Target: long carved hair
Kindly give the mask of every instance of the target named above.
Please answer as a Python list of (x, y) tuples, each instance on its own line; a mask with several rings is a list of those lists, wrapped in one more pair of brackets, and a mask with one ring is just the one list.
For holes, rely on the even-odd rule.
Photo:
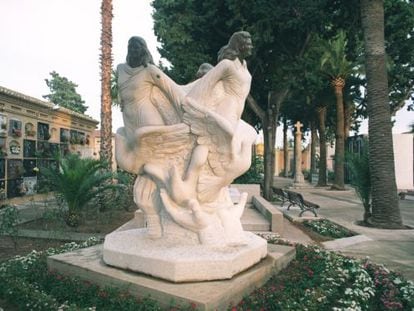
[(227, 59), (234, 60), (240, 56), (242, 54), (240, 49), (245, 43), (245, 39), (251, 37), (249, 33), (245, 31), (238, 31), (240, 32), (235, 32), (230, 38), (228, 44), (224, 46), (219, 50), (218, 55), (218, 62), (219, 62), (224, 59)]
[(152, 56), (148, 48), (144, 39), (138, 36), (134, 36), (129, 39), (128, 44), (128, 51), (126, 61), (130, 67), (135, 68), (141, 66), (145, 67), (149, 64), (154, 64)]

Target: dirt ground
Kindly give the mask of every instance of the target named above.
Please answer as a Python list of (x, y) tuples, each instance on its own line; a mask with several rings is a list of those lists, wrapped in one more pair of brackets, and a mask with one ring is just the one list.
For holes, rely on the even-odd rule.
[[(44, 230), (67, 231), (86, 233), (96, 233), (105, 234), (111, 232), (134, 217), (134, 211), (117, 210), (99, 214), (101, 216), (97, 219), (93, 217), (85, 217), (78, 227), (70, 227), (55, 218), (51, 219), (38, 219), (18, 226), (19, 229)], [(29, 253), (33, 250), (41, 251), (51, 247), (56, 247), (69, 241), (62, 241), (50, 239), (39, 239), (18, 237), (14, 239), (16, 243), (14, 243), (12, 238), (8, 236), (0, 236), (0, 262), (18, 255), (25, 255)]]

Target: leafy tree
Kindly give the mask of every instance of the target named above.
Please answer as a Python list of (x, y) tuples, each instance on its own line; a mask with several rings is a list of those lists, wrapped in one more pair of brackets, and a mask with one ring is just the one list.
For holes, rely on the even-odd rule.
[(328, 1), (313, 1), (311, 5), (306, 1), (243, 1), (229, 0), (225, 1), (211, 0), (206, 1), (198, 0), (191, 1), (183, 0), (172, 1), (166, 0), (155, 0), (152, 4), (154, 8), (154, 30), (161, 44), (160, 54), (173, 65), (169, 73), (177, 82), (189, 82), (201, 62), (215, 63), (217, 52), (235, 31), (243, 30), (250, 31), (256, 51), (249, 61), (249, 67), (253, 77), (251, 93), (247, 100), (248, 106), (256, 115), (254, 126), (263, 128), (265, 148), (265, 165), (264, 196), (270, 199), (274, 170), (274, 149), (277, 120), (279, 115), (279, 109), (291, 91), (291, 83), (300, 73), (296, 65), (303, 56), (312, 32), (323, 32), (326, 22), (331, 16), (323, 13)]
[(386, 228), (400, 228), (402, 224), (396, 185), (390, 111), (388, 93), (388, 80), (386, 66), (386, 60), (384, 34), (384, 4), (382, 0), (361, 0), (361, 14), (364, 37), (365, 62), (367, 82), (367, 95), (369, 123), (369, 141), (370, 167), (372, 194), (372, 217), (368, 220), (374, 226)]
[(60, 106), (82, 114), (87, 110), (87, 106), (84, 105), (84, 102), (81, 97), (76, 91), (76, 87), (78, 87), (78, 85), (69, 80), (65, 77), (60, 76), (56, 71), (52, 71), (50, 74), (52, 78), (50, 79), (45, 79), (46, 83), (50, 90), (51, 94), (43, 95), (43, 99), (44, 98), (55, 104)]
[(41, 168), (40, 173), (44, 180), (45, 185), (51, 190), (55, 191), (56, 195), (66, 203), (67, 207), (67, 212), (65, 220), (68, 225), (75, 226), (79, 225), (80, 215), (82, 210), (88, 202), (107, 189), (116, 189), (121, 186), (110, 182), (114, 176), (110, 171), (106, 170), (107, 164), (103, 161), (92, 159), (82, 159), (76, 154), (69, 154), (64, 158), (57, 158), (58, 168)]
[[(405, 105), (408, 99), (414, 99), (413, 95), (414, 89), (414, 77), (413, 73), (414, 69), (414, 6), (412, 1), (394, 0), (384, 0), (384, 26), (385, 44), (388, 66), (388, 78), (389, 100), (391, 108), (391, 113), (394, 114)], [(413, 110), (413, 101), (407, 105), (407, 110)]]

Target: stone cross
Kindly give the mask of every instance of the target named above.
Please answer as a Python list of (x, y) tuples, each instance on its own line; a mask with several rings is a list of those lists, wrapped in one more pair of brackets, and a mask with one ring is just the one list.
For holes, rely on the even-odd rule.
[(301, 130), (300, 130), (303, 125), (300, 121), (297, 121), (294, 126), (296, 129), (296, 134), (299, 134), (297, 133), (301, 134)]
[(301, 121), (297, 121), (295, 124), (296, 131), (295, 136), (295, 168), (294, 183), (303, 183), (304, 181), (304, 176), (302, 172), (302, 149), (301, 147), (302, 133), (299, 129), (304, 125), (299, 122)]

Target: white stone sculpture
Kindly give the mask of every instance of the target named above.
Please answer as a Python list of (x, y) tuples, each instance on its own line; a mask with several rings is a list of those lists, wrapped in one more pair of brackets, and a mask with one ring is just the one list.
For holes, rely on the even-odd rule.
[[(128, 44), (127, 63), (118, 66), (118, 77), (119, 97), (123, 113), (124, 127), (118, 130), (116, 136), (116, 159), (119, 167), (129, 172), (138, 174), (134, 187), (134, 201), (145, 213), (147, 228), (112, 233), (106, 237), (104, 247), (104, 261), (108, 264), (149, 274), (174, 281), (206, 280), (228, 278), (249, 267), (267, 255), (267, 246), (264, 240), (250, 233), (244, 232), (240, 220), (247, 198), (247, 193), (243, 193), (238, 203), (233, 205), (228, 188), (229, 184), (250, 168), (252, 146), (258, 133), (253, 128), (241, 119), (245, 101), (250, 89), (251, 79), (244, 59), (251, 54), (252, 46), (250, 35), (246, 32), (237, 32), (231, 37), (228, 44), (219, 51), (219, 63), (214, 67), (205, 65), (199, 70), (201, 78), (183, 87), (178, 85), (152, 64), (152, 58), (142, 38), (132, 37)], [(157, 269), (158, 264), (168, 268), (164, 271)]]

